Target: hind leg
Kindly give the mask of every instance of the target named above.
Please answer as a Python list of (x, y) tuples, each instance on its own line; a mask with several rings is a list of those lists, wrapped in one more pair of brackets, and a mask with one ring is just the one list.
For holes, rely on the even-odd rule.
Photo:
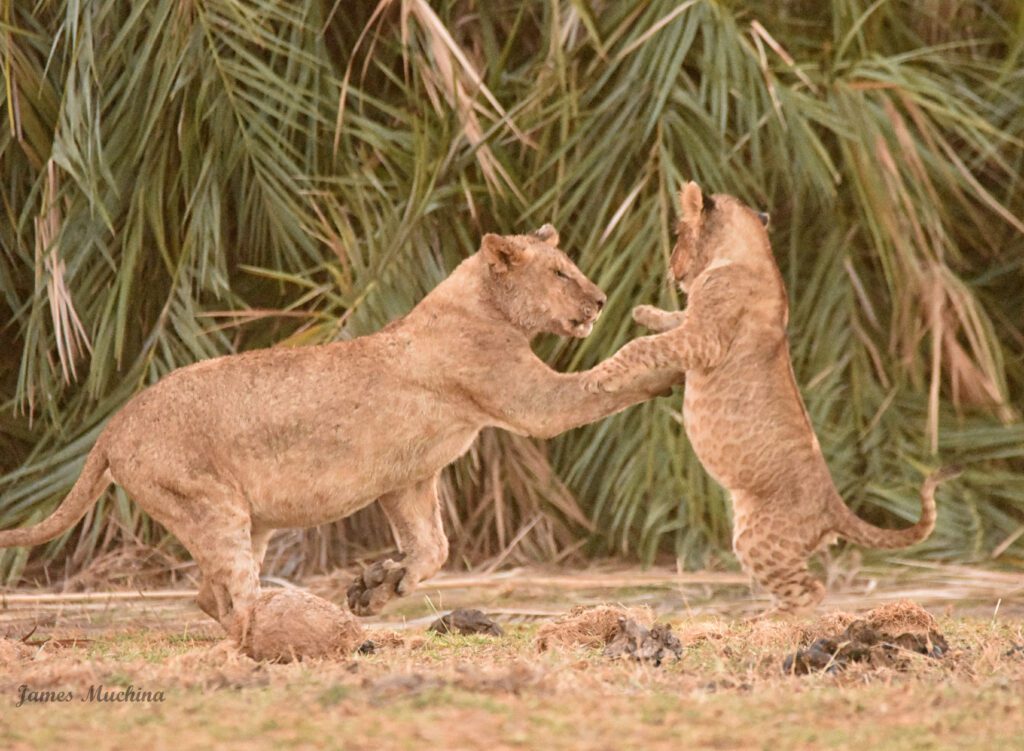
[(230, 636), (241, 643), (247, 636), (249, 619), (259, 593), (259, 565), (253, 551), (248, 517), (230, 514), (219, 514), (219, 524), (203, 530), (201, 546), (192, 549), (205, 579), (199, 597), (199, 606), (209, 613), (208, 606), (215, 610), (215, 617)]
[(418, 582), (433, 575), (441, 568), (448, 555), (448, 542), (443, 529), (437, 490), (438, 475), (430, 479), (381, 497), (380, 502), (394, 530), (402, 556), (401, 563), (389, 559), (375, 563), (354, 580), (348, 589), (347, 598), (351, 610), (358, 615), (376, 614), (392, 597), (409, 594)]
[(264, 528), (254, 524), (251, 534), (251, 544), (256, 577), (259, 578), (268, 547), (269, 542), (275, 530), (271, 528)]
[(773, 606), (762, 616), (791, 615), (809, 611), (819, 604), (826, 594), (822, 583), (813, 577), (808, 569), (807, 554), (800, 546), (788, 544), (786, 539), (774, 536), (770, 539), (759, 539), (750, 529), (738, 535), (734, 541), (734, 549), (745, 571), (759, 584), (773, 595)]
[(259, 593), (259, 565), (248, 546), (239, 550), (237, 546), (242, 542), (248, 542), (246, 535), (227, 533), (210, 535), (209, 539), (219, 547), (192, 554), (199, 566), (202, 578), (197, 598), (197, 604), (206, 614), (218, 621), (229, 635), (240, 641), (244, 640), (248, 627), (249, 616)]
[(219, 621), (221, 616), (220, 609), (218, 602), (218, 597), (215, 593), (215, 586), (203, 575), (197, 597), (197, 604), (200, 609), (212, 618)]
[(775, 603), (766, 615), (791, 615), (805, 613), (814, 609), (825, 597), (825, 586), (810, 574), (806, 560), (770, 570), (763, 584), (773, 594)]
[(259, 592), (258, 569), (254, 559), (250, 517), (245, 498), (214, 476), (199, 474), (193, 470), (174, 474), (146, 478), (146, 482), (118, 481), (150, 516), (167, 528), (192, 555), (200, 569), (202, 580), (197, 601), (200, 608), (220, 622), (230, 636), (242, 640), (246, 635), (249, 616)]

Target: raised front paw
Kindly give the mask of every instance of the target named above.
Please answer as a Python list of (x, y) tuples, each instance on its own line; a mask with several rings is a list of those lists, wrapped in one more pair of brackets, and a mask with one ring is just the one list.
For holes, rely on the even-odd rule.
[(350, 609), (355, 615), (366, 616), (378, 613), (388, 601), (400, 593), (399, 588), (407, 572), (406, 567), (390, 559), (386, 559), (374, 563), (357, 576), (347, 590), (347, 601)]
[(663, 311), (656, 307), (651, 305), (643, 304), (634, 307), (632, 311), (633, 320), (638, 324), (646, 328), (656, 330), (661, 329), (661, 324), (663, 316)]

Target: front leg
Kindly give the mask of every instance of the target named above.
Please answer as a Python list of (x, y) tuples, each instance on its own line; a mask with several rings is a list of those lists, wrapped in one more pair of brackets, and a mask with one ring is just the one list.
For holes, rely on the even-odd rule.
[(593, 393), (609, 392), (613, 393), (623, 391), (646, 373), (654, 371), (675, 371), (679, 373), (685, 373), (687, 362), (681, 355), (679, 337), (674, 329), (667, 333), (642, 337), (632, 340), (619, 349), (615, 355), (605, 360), (586, 373), (586, 388)]
[(695, 369), (707, 370), (716, 367), (724, 359), (734, 335), (734, 318), (715, 319), (710, 317), (698, 317), (690, 314), (685, 317), (683, 324), (664, 333), (637, 338), (627, 343), (614, 355), (586, 373), (588, 390), (595, 392), (617, 392), (630, 389), (645, 373), (672, 372), (682, 374)]
[(667, 311), (651, 305), (640, 305), (633, 308), (632, 315), (634, 322), (656, 333), (662, 333), (682, 325), (686, 316), (685, 311)]
[(379, 612), (390, 599), (410, 593), (420, 581), (434, 575), (446, 561), (448, 554), (448, 541), (444, 533), (437, 490), (438, 474), (429, 479), (403, 489), (382, 496), (379, 501), (393, 528), (401, 555), (400, 562), (390, 559), (376, 562), (355, 579), (348, 589), (347, 596), (349, 607), (356, 615), (370, 615)]
[(745, 309), (746, 300), (750, 293), (749, 273), (740, 267), (727, 265), (698, 277), (689, 296), (687, 310), (676, 315), (644, 306), (639, 311), (641, 317), (659, 325), (678, 319), (680, 325), (662, 333), (636, 339), (623, 346), (616, 354), (587, 373), (589, 390), (596, 392), (617, 392), (629, 389), (644, 372), (665, 370), (683, 373), (692, 370), (708, 370), (718, 366), (725, 358)]
[[(478, 402), (487, 404), (495, 420), (489, 424), (524, 435), (541, 438), (549, 438), (571, 429), (594, 422), (621, 411), (630, 406), (671, 392), (672, 387), (681, 383), (680, 373), (668, 371), (639, 373), (629, 386), (613, 394), (589, 389), (590, 371), (578, 373), (558, 373), (529, 353), (534, 362), (518, 371), (516, 378), (505, 380), (500, 389), (489, 389), (486, 394), (480, 393)], [(500, 383), (502, 377), (495, 376), (492, 381)]]

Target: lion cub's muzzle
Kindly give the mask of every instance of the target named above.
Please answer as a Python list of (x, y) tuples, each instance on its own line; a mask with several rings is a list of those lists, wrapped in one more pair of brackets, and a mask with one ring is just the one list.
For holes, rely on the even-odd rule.
[(582, 338), (590, 334), (597, 319), (607, 300), (606, 295), (602, 292), (598, 291), (591, 300), (584, 304), (580, 310), (580, 316), (570, 321), (573, 336)]

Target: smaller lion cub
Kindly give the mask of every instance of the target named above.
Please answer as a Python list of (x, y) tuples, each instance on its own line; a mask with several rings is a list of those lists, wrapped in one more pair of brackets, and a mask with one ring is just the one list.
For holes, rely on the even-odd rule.
[(836, 490), (795, 381), (787, 340), (788, 300), (780, 272), (773, 257), (766, 228), (768, 215), (757, 213), (730, 195), (704, 195), (697, 184), (689, 181), (683, 189), (677, 242), (670, 260), (670, 272), (689, 299), (685, 311), (669, 312), (645, 305), (633, 309), (635, 321), (661, 334), (635, 339), (588, 373), (588, 389), (617, 392), (645, 369), (674, 369), (685, 373), (684, 424), (693, 449), (707, 471), (730, 492), (734, 508), (733, 548), (745, 571), (773, 595), (774, 606), (768, 613), (791, 613), (812, 608), (824, 598), (825, 588), (808, 571), (808, 557), (842, 537), (865, 546), (890, 549), (907, 547), (927, 539), (934, 527), (936, 515), (934, 493), (939, 483), (959, 473), (954, 467), (937, 471), (926, 479), (920, 492), (922, 509), (919, 521), (907, 529), (883, 529), (863, 521), (848, 508)]

